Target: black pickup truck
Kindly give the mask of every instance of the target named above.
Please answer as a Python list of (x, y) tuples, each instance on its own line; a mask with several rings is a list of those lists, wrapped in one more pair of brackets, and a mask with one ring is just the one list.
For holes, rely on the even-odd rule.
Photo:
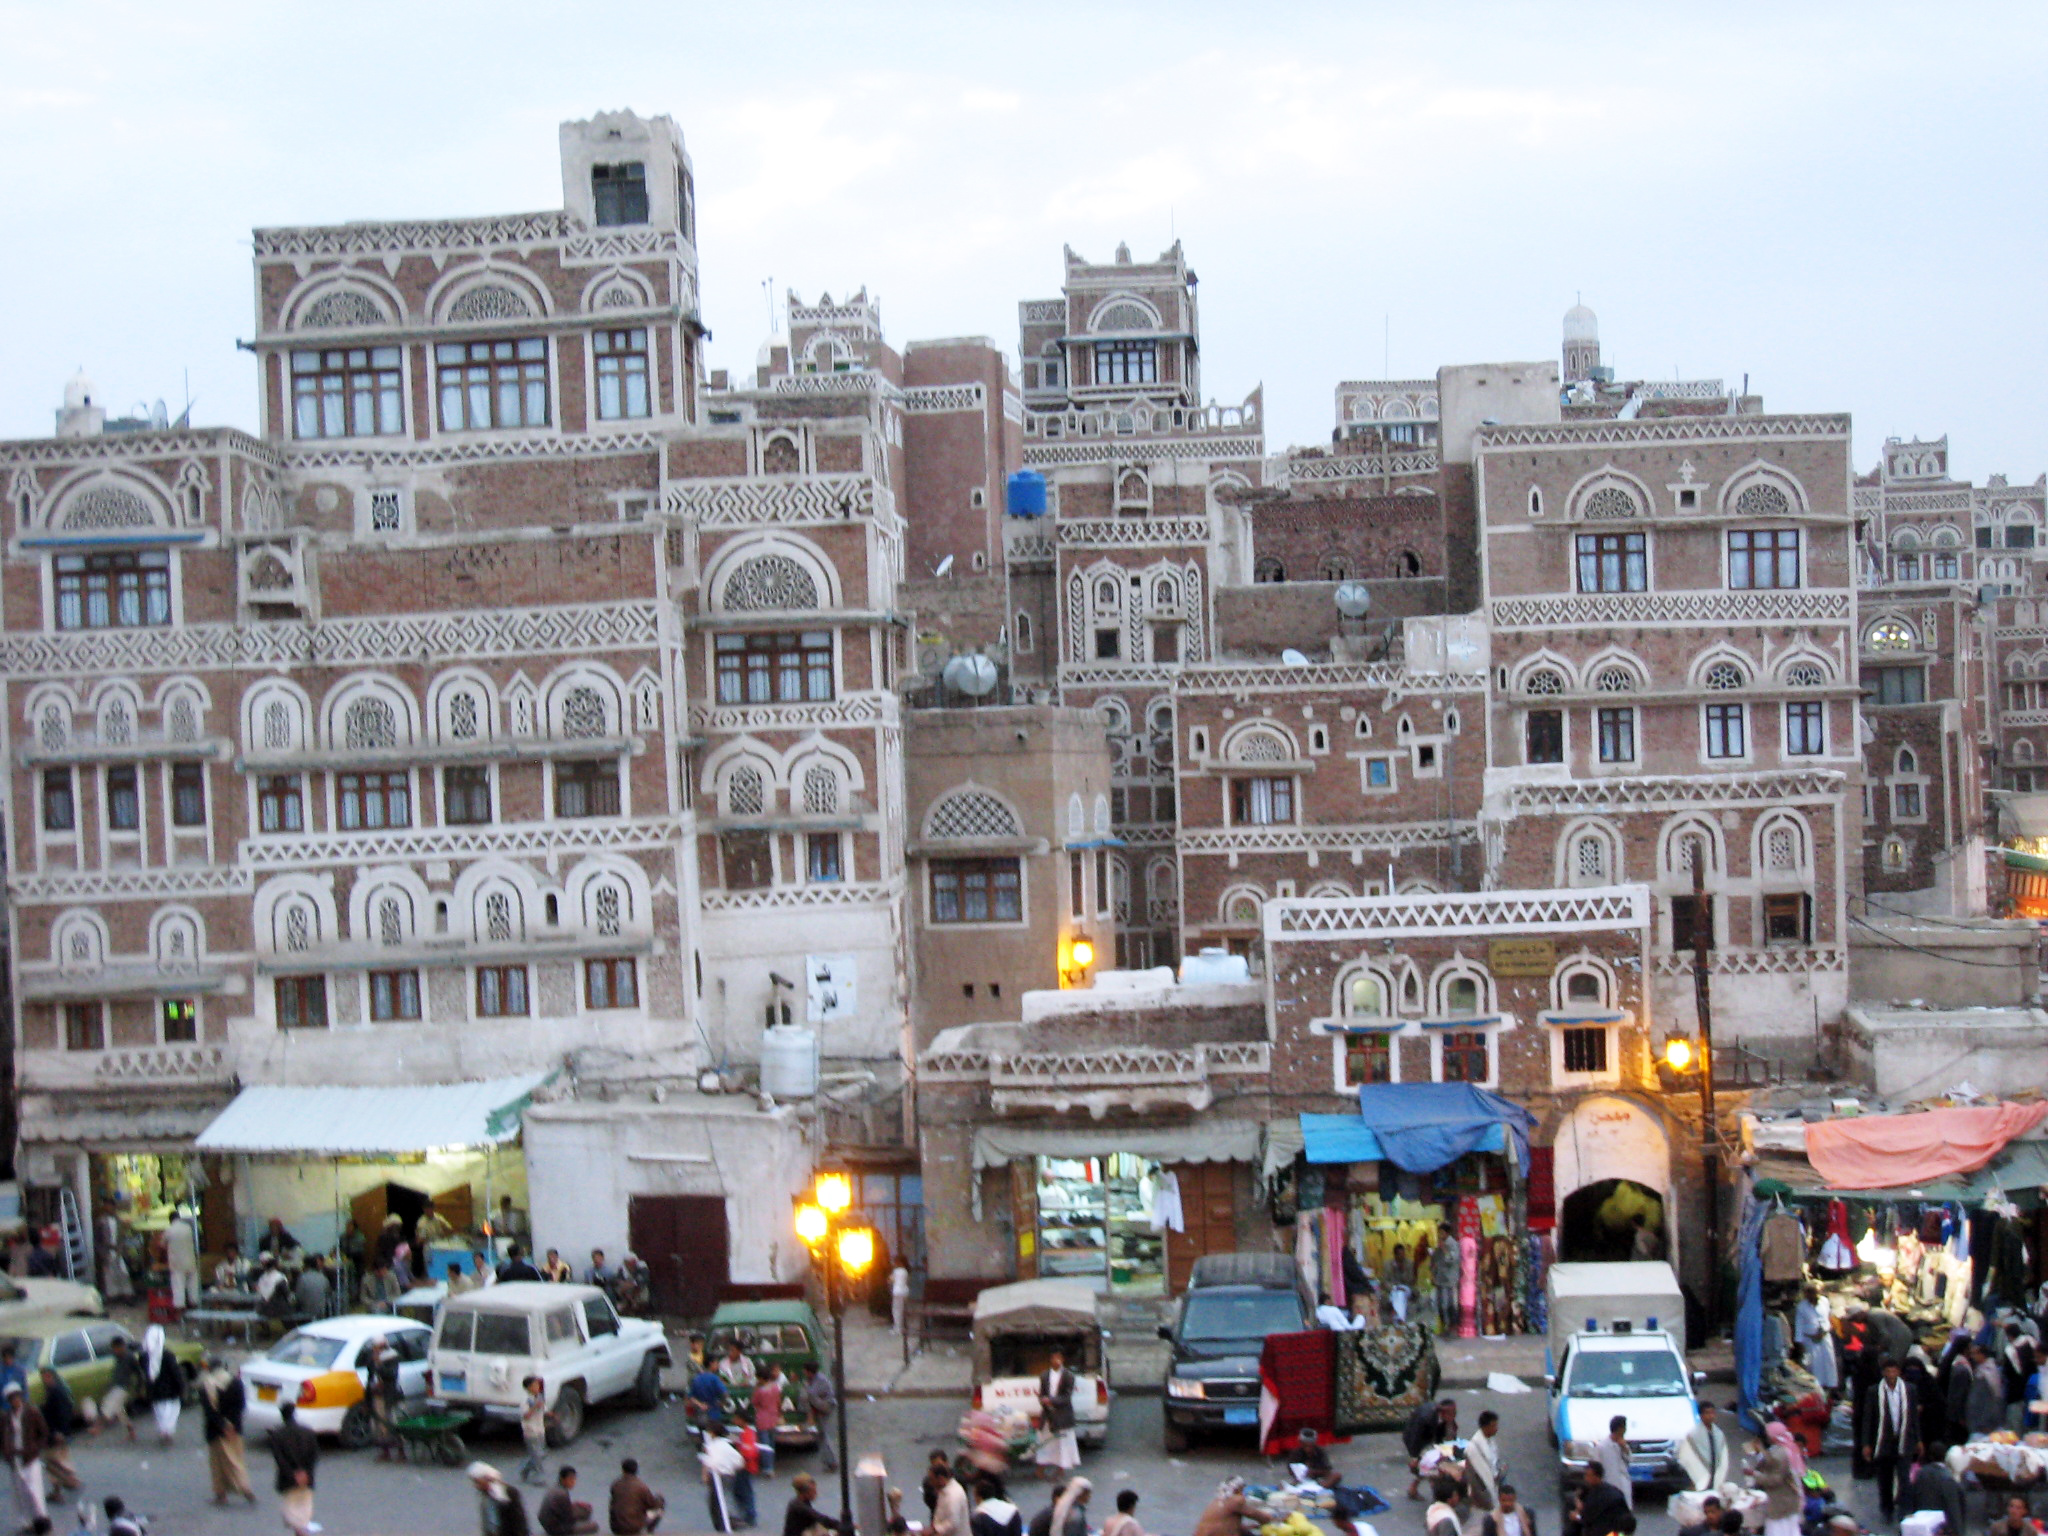
[(1164, 1446), (1168, 1453), (1183, 1453), (1196, 1432), (1246, 1429), (1256, 1435), (1260, 1395), (1259, 1360), (1266, 1335), (1306, 1330), (1313, 1309), (1292, 1259), (1283, 1254), (1236, 1253), (1198, 1258), (1173, 1323), (1158, 1330), (1171, 1346), (1164, 1384)]

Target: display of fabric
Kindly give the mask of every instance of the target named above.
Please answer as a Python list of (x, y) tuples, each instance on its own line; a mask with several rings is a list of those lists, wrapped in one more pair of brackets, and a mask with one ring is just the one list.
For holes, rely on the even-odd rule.
[(1778, 1209), (1764, 1216), (1759, 1240), (1763, 1280), (1774, 1283), (1797, 1281), (1802, 1277), (1805, 1254), (1804, 1232), (1796, 1216)]
[(1806, 1126), (1807, 1159), (1827, 1183), (1835, 1188), (1873, 1190), (1902, 1188), (1985, 1167), (2012, 1139), (2037, 1127), (2048, 1114), (2048, 1102), (1934, 1110), (1902, 1115), (1843, 1117)]
[(1848, 1208), (1844, 1200), (1831, 1200), (1827, 1209), (1827, 1229), (1816, 1262), (1820, 1269), (1844, 1272), (1854, 1269), (1857, 1263), (1856, 1255), (1850, 1241)]
[(1478, 1238), (1468, 1233), (1458, 1239), (1457, 1246), (1460, 1260), (1459, 1275), (1459, 1308), (1457, 1334), (1463, 1338), (1474, 1338), (1479, 1330), (1480, 1249)]
[(1315, 1329), (1305, 1332), (1267, 1335), (1260, 1354), (1260, 1433), (1265, 1455), (1281, 1455), (1282, 1443), (1294, 1444), (1301, 1429), (1312, 1428), (1321, 1433), (1335, 1432), (1335, 1341), (1372, 1336), (1368, 1334)]
[(1763, 1363), (1763, 1273), (1760, 1244), (1766, 1211), (1760, 1202), (1751, 1205), (1737, 1240), (1738, 1286), (1734, 1341), (1739, 1413), (1743, 1425), (1753, 1433), (1761, 1428), (1764, 1418), (1761, 1391)]
[(1439, 1370), (1430, 1334), (1420, 1324), (1392, 1324), (1376, 1329), (1327, 1335), (1335, 1340), (1334, 1389), (1335, 1431), (1344, 1434), (1404, 1424), (1415, 1407), (1436, 1393)]
[(1525, 1242), (1528, 1257), (1524, 1267), (1524, 1295), (1526, 1299), (1527, 1325), (1530, 1332), (1541, 1334), (1548, 1332), (1547, 1273), (1549, 1262), (1549, 1234), (1532, 1232)]
[(1436, 1310), (1439, 1332), (1448, 1335), (1458, 1330), (1462, 1293), (1465, 1255), (1460, 1240), (1447, 1229), (1440, 1235), (1432, 1255), (1432, 1297)]

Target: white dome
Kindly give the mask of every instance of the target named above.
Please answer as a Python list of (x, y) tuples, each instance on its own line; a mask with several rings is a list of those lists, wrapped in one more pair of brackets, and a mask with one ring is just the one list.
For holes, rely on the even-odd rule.
[(65, 408), (74, 410), (83, 408), (92, 404), (93, 384), (91, 380), (81, 368), (66, 385), (64, 396)]
[(1582, 304), (1576, 304), (1563, 316), (1563, 339), (1566, 343), (1581, 342), (1598, 343), (1597, 317), (1592, 310)]

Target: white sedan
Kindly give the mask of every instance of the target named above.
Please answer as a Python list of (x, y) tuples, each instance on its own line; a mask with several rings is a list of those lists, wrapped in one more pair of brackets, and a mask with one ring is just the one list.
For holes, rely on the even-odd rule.
[(369, 1343), (382, 1336), (399, 1354), (402, 1395), (408, 1400), (426, 1396), (427, 1353), (433, 1329), (412, 1319), (383, 1315), (350, 1315), (314, 1321), (290, 1331), (262, 1354), (243, 1363), (240, 1373), (246, 1399), (244, 1431), (252, 1441), (280, 1423), (279, 1405), (287, 1400), (297, 1403), (297, 1421), (317, 1434), (337, 1436), (348, 1447), (359, 1448), (371, 1442), (372, 1430), (368, 1392)]

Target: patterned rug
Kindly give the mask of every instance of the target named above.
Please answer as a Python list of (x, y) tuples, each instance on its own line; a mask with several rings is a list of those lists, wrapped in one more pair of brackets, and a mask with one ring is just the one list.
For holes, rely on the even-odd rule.
[(1436, 1392), (1439, 1368), (1430, 1332), (1420, 1323), (1392, 1323), (1376, 1329), (1335, 1334), (1335, 1430), (1340, 1434), (1402, 1425), (1414, 1407)]

